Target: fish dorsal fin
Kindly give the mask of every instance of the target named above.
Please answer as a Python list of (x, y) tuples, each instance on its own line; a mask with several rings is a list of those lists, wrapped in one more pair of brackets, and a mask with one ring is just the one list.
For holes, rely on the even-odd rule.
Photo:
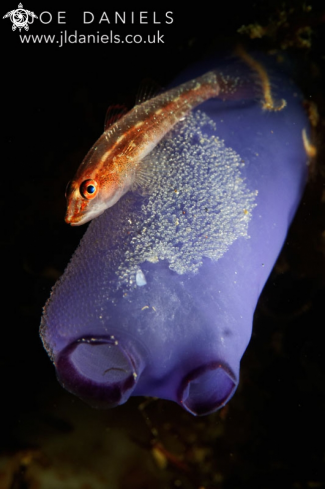
[(119, 104), (116, 104), (109, 106), (106, 113), (104, 127), (104, 131), (105, 131), (112, 125), (126, 114), (128, 111), (127, 107), (124, 105)]
[(139, 105), (152, 98), (153, 98), (159, 94), (162, 90), (161, 86), (156, 82), (153, 80), (149, 78), (144, 78), (140, 84), (138, 92), (136, 98), (135, 105)]

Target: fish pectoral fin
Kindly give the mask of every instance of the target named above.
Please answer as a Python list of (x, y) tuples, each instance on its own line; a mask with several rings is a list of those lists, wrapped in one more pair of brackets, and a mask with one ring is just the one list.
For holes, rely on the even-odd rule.
[(154, 183), (157, 178), (156, 171), (152, 155), (149, 155), (142, 159), (138, 164), (135, 171), (135, 177), (131, 189), (132, 191), (136, 191), (144, 195), (149, 193), (154, 187)]

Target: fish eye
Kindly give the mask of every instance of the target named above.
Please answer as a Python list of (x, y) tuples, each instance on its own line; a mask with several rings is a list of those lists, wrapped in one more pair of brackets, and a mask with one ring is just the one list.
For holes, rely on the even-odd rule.
[(92, 199), (97, 195), (98, 191), (98, 185), (96, 181), (94, 180), (88, 179), (90, 180), (85, 180), (80, 186), (80, 192), (82, 196), (88, 200)]

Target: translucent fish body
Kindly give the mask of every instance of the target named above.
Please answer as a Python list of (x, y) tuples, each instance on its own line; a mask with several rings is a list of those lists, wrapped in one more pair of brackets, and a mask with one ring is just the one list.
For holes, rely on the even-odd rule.
[[(67, 205), (66, 222), (75, 225), (80, 225), (98, 216), (106, 209), (114, 205), (131, 187), (142, 186), (150, 180), (152, 165), (144, 160), (166, 134), (170, 132), (175, 125), (190, 113), (192, 109), (212, 97), (227, 99), (242, 98), (247, 87), (239, 77), (226, 75), (226, 72), (219, 72), (215, 70), (184, 83), (136, 106), (106, 130), (89, 151), (79, 168), (67, 191)], [(252, 96), (257, 95), (254, 91), (254, 84), (252, 80), (250, 90)], [(87, 193), (87, 187), (89, 183), (92, 193)]]

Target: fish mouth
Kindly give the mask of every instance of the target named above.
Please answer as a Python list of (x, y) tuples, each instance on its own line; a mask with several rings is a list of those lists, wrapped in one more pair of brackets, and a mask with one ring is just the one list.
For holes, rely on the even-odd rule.
[(69, 187), (69, 191), (66, 197), (67, 201), (67, 206), (65, 218), (65, 222), (73, 226), (77, 226), (83, 224), (89, 220), (87, 216), (88, 213), (86, 208), (86, 204), (81, 198), (79, 191), (79, 185), (76, 181), (72, 181)]
[(72, 201), (68, 206), (65, 217), (65, 222), (73, 226), (77, 226), (82, 225), (94, 219), (104, 212), (105, 208), (105, 204), (99, 202), (94, 206), (90, 207), (85, 207), (82, 202), (81, 205)]
[[(71, 225), (72, 226), (77, 226), (82, 224), (87, 221), (83, 221), (83, 215), (75, 216), (72, 215), (67, 211), (65, 218), (65, 221), (66, 223)], [(84, 222), (81, 222), (82, 221)]]
[(71, 225), (72, 226), (77, 226), (82, 225), (90, 221), (99, 215), (102, 212), (93, 212), (89, 211), (79, 212), (78, 214), (73, 212), (73, 209), (68, 208), (65, 217), (65, 221), (66, 223)]

